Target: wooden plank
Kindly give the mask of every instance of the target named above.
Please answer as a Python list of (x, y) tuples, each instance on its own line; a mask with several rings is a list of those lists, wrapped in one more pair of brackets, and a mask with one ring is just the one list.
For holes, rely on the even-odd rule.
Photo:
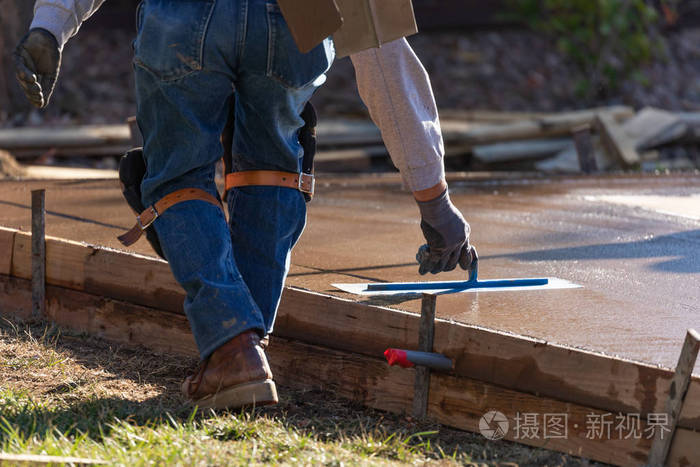
[(609, 110), (589, 111), (581, 111), (558, 114), (500, 124), (471, 124), (467, 122), (445, 120), (441, 121), (443, 136), (446, 143), (467, 143), (473, 145), (478, 145), (519, 140), (539, 139), (560, 136), (570, 136), (573, 129), (585, 124), (593, 124), (597, 115), (602, 115), (609, 121), (619, 127), (618, 120), (622, 120), (633, 114), (625, 107), (618, 109), (614, 108)]
[(667, 111), (650, 107), (646, 107), (622, 125), (622, 129), (633, 142), (638, 150), (650, 149), (660, 145), (669, 143), (677, 140), (683, 137), (687, 133), (688, 128), (678, 115)]
[(597, 116), (596, 126), (601, 136), (601, 140), (603, 144), (611, 154), (617, 158), (626, 166), (631, 167), (635, 167), (639, 165), (641, 161), (636, 145), (635, 141), (627, 135), (621, 125), (610, 114), (602, 113)]
[[(456, 373), (528, 393), (545, 395), (612, 412), (639, 413), (657, 413), (662, 411), (673, 373), (669, 370), (560, 345), (555, 345), (539, 339), (528, 338), (446, 321), (439, 320), (436, 324), (435, 351), (454, 359)], [(700, 378), (694, 376), (682, 415), (680, 425), (692, 429), (700, 428)]]
[(700, 460), (698, 456), (700, 452), (698, 448), (697, 432), (685, 429), (678, 429), (675, 434), (669, 455), (667, 459), (667, 465), (672, 466), (687, 467), (700, 465)]
[[(543, 447), (619, 465), (640, 465), (646, 457), (651, 442), (644, 438), (619, 439), (612, 434), (610, 439), (586, 436), (591, 418), (613, 420), (616, 414), (553, 399), (514, 391), (468, 378), (436, 374), (432, 377), (428, 416), (438, 422), (457, 428), (478, 432), (480, 419), (489, 410), (498, 410), (507, 416), (511, 427), (504, 438), (532, 446)], [(405, 414), (410, 410), (414, 371), (389, 366), (381, 359), (321, 347), (275, 337), (268, 352), (276, 380), (281, 384), (325, 389), (373, 408)], [(197, 352), (184, 316), (97, 297), (81, 292), (49, 286), (48, 314), (58, 324), (125, 344), (146, 346), (154, 350), (196, 356)], [(516, 418), (525, 414), (539, 414), (541, 424), (546, 414), (566, 414), (567, 438), (559, 439), (544, 438), (544, 425), (540, 425), (540, 436), (530, 439), (523, 438), (522, 426), (516, 431)], [(0, 276), (0, 313), (8, 313), (5, 303), (22, 303), (29, 310), (31, 294), (29, 281)], [(680, 428), (672, 452), (672, 459), (681, 459), (689, 465), (700, 464), (700, 452), (695, 448), (700, 440), (700, 433)], [(639, 428), (643, 432), (645, 425), (642, 419)], [(12, 287), (2, 287), (9, 282)]]
[(129, 144), (130, 138), (130, 132), (127, 124), (118, 124), (114, 125), (96, 125), (61, 127), (31, 127), (0, 129), (0, 148), (9, 149), (19, 148), (23, 149), (36, 148), (98, 146), (121, 144)]
[[(47, 315), (52, 321), (75, 330), (120, 343), (145, 346), (157, 351), (197, 357), (198, 353), (189, 325), (185, 316), (117, 300), (110, 299), (66, 288), (48, 285), (47, 290)], [(15, 316), (25, 319), (31, 314), (31, 285), (29, 280), (0, 276), (0, 315)]]
[[(46, 280), (47, 284), (57, 285), (80, 290), (84, 289), (85, 277), (85, 264), (86, 258), (93, 254), (94, 249), (85, 244), (46, 236)], [(15, 237), (12, 264), (12, 276), (25, 279), (31, 279), (31, 234), (17, 231)]]
[(25, 174), (22, 180), (87, 180), (85, 179), (99, 180), (118, 179), (118, 170), (98, 169), (76, 167), (45, 166), (37, 165), (24, 166)]
[[(617, 120), (622, 120), (634, 114), (631, 108), (619, 106), (610, 107), (552, 114), (528, 113), (507, 113), (503, 115), (486, 111), (467, 113), (462, 121), (452, 121), (444, 118), (441, 123), (444, 140), (449, 143), (487, 144), (522, 139), (534, 139), (551, 136), (567, 136), (573, 127), (586, 123), (592, 124), (596, 114), (603, 112)], [(36, 157), (49, 150), (65, 155), (79, 155), (121, 154), (133, 146), (129, 124), (118, 124), (48, 128), (17, 128), (0, 130), (0, 148), (11, 149), (17, 158)], [(335, 119), (322, 121), (317, 128), (319, 149), (364, 145), (383, 145), (379, 129), (369, 120)], [(472, 125), (466, 122), (475, 119), (492, 124)]]
[(0, 275), (10, 275), (12, 270), (12, 253), (14, 249), (14, 242), (16, 230), (0, 227)]
[[(672, 376), (671, 371), (534, 339), (438, 319), (436, 323), (435, 351), (455, 360), (455, 373), (531, 394), (539, 394), (609, 411), (650, 413), (662, 411)], [(387, 347), (417, 349), (419, 317), (415, 314), (366, 305), (312, 292), (285, 288), (275, 327), (275, 335), (334, 349), (358, 353), (379, 358)], [(48, 263), (46, 279), (49, 283), (179, 313), (184, 295), (175, 282), (166, 263), (156, 259), (49, 238), (47, 242)], [(693, 377), (679, 425), (686, 428), (700, 429), (700, 378)], [(18, 263), (29, 259), (18, 254), (18, 247), (27, 235), (17, 232), (12, 270), (14, 276), (30, 278), (30, 268), (26, 266), (24, 276), (15, 273), (23, 269)], [(70, 266), (55, 265), (56, 261)]]
[(686, 337), (670, 388), (663, 415), (669, 420), (669, 432), (664, 436), (660, 430), (654, 437), (647, 464), (651, 466), (661, 466), (665, 465), (671, 446), (679, 415), (683, 407), (691, 377), (700, 349), (700, 336), (694, 329), (689, 329)]
[(570, 139), (550, 139), (540, 140), (536, 140), (507, 142), (473, 147), (473, 154), (475, 159), (484, 164), (490, 164), (526, 160), (535, 160), (554, 155), (574, 145)]
[(77, 466), (88, 465), (94, 465), (107, 464), (107, 462), (102, 460), (82, 458), (59, 456), (37, 455), (18, 454), (0, 453), (0, 466), (11, 466), (26, 465), (32, 466), (43, 465), (61, 465), (68, 464)]
[(631, 118), (636, 114), (634, 108), (626, 106), (608, 106), (574, 111), (550, 113), (544, 112), (526, 112), (482, 110), (460, 110), (448, 109), (440, 111), (441, 120), (459, 120), (473, 122), (500, 124), (526, 120), (540, 121), (550, 125), (564, 123), (576, 126), (583, 124), (593, 124), (597, 114), (604, 112), (613, 115), (617, 121), (622, 121)]
[[(579, 152), (576, 147), (572, 147), (546, 160), (540, 161), (535, 163), (535, 167), (539, 172), (558, 173), (579, 173), (582, 171)], [(615, 169), (620, 169), (617, 160), (608, 155), (599, 142), (600, 138), (596, 137), (592, 137), (592, 147), (591, 162), (594, 162), (595, 170), (603, 171)], [(601, 176), (599, 171), (598, 177)], [(580, 148), (584, 151), (586, 149)]]
[[(672, 375), (671, 371), (550, 343), (540, 340), (443, 320), (437, 318), (434, 351), (455, 360), (455, 373), (532, 394), (540, 394), (610, 411), (650, 413), (662, 410)], [(363, 305), (292, 288), (286, 288), (278, 314), (275, 335), (300, 340), (321, 346), (379, 357), (387, 347), (417, 349), (419, 317), (414, 314)], [(700, 429), (700, 378), (694, 377), (680, 423), (687, 428)], [(325, 310), (321, 321), (317, 310)]]
[(94, 146), (77, 146), (75, 147), (69, 146), (57, 148), (49, 147), (42, 147), (22, 149), (18, 148), (12, 150), (14, 155), (17, 160), (29, 160), (36, 159), (47, 154), (52, 156), (71, 157), (81, 156), (84, 157), (94, 157), (117, 156), (123, 155), (134, 146), (125, 143), (125, 144)]
[[(31, 234), (27, 232), (17, 231), (16, 230), (12, 253), (12, 261), (11, 276), (27, 279), (31, 279)], [(78, 249), (72, 250), (71, 251), (74, 255), (80, 253)]]
[[(184, 293), (173, 277), (168, 265), (165, 261), (140, 255), (127, 253), (104, 247), (99, 247), (48, 236), (46, 240), (47, 258), (47, 283), (59, 286), (98, 294), (147, 306), (152, 306), (181, 314)], [(12, 275), (16, 277), (27, 279), (31, 277), (31, 263), (29, 253), (31, 249), (31, 236), (23, 232), (17, 232), (14, 249)]]
[[(599, 439), (592, 433), (586, 437), (593, 420), (615, 420), (616, 414), (513, 391), (466, 378), (433, 374), (428, 417), (445, 425), (478, 433), (481, 417), (491, 410), (497, 410), (508, 417), (510, 427), (504, 439), (532, 446), (541, 447), (618, 465), (637, 466), (644, 462), (651, 442), (647, 439), (622, 439), (615, 434), (615, 427), (611, 426), (611, 439)], [(410, 396), (413, 371), (388, 366), (380, 360), (340, 351), (334, 351), (293, 341), (274, 339), (268, 352), (275, 377), (280, 383), (305, 387), (314, 386), (360, 402), (367, 406), (398, 413), (407, 413), (411, 406)], [(568, 437), (560, 439), (544, 437), (543, 416), (566, 414)], [(681, 429), (681, 438), (689, 438), (677, 448), (677, 455), (685, 456), (693, 466), (700, 461), (700, 453), (686, 442), (690, 440), (700, 441), (700, 433)], [(539, 414), (539, 437), (531, 439), (523, 438), (524, 428), (515, 430), (517, 417), (523, 418), (525, 414)], [(643, 434), (647, 425), (640, 419), (639, 432)]]
[(107, 248), (95, 248), (92, 254), (86, 257), (84, 263), (84, 272), (85, 276), (83, 290), (89, 292), (177, 313), (183, 313), (184, 291), (175, 280), (172, 274), (168, 263), (160, 259), (127, 253)]

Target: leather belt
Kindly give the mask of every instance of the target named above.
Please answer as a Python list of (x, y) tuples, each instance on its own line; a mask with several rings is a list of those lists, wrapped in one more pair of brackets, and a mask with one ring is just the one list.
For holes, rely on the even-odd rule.
[(261, 170), (254, 171), (243, 171), (230, 173), (226, 175), (225, 189), (227, 191), (235, 187), (250, 186), (278, 186), (296, 189), (308, 195), (313, 196), (315, 185), (314, 174)]
[(125, 246), (129, 246), (135, 243), (152, 223), (169, 208), (177, 204), (185, 201), (198, 200), (207, 202), (216, 206), (222, 208), (220, 201), (215, 197), (200, 189), (192, 188), (186, 188), (171, 193), (162, 198), (154, 204), (145, 209), (141, 214), (137, 216), (137, 222), (128, 232), (118, 237), (119, 241)]

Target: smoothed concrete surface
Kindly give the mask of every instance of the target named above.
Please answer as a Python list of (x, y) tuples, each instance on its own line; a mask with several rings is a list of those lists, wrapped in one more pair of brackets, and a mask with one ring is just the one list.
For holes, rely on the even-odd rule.
[[(582, 178), (487, 180), (451, 175), (452, 197), (472, 226), (472, 241), (480, 252), (480, 278), (556, 276), (583, 285), (584, 289), (463, 294), (438, 297), (438, 316), (672, 367), (675, 366), (687, 327), (700, 328), (700, 222), (691, 215), (700, 194), (700, 174), (651, 176), (609, 176)], [(309, 207), (307, 230), (295, 250), (287, 284), (366, 302), (419, 312), (419, 299), (371, 299), (351, 296), (330, 287), (335, 282), (458, 280), (466, 277), (460, 270), (435, 276), (418, 276), (414, 256), (422, 241), (417, 210), (410, 194), (401, 189), (397, 176), (338, 177), (320, 176), (318, 194)], [(30, 190), (47, 186), (47, 234), (120, 248), (115, 236), (132, 225), (133, 217), (121, 197), (116, 181), (4, 182), (0, 184), (0, 224), (30, 231)], [(130, 250), (152, 255), (149, 245), (143, 239)]]

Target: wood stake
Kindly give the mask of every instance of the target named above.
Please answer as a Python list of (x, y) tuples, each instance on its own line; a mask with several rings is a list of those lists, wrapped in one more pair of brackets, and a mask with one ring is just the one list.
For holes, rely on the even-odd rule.
[[(433, 352), (436, 305), (437, 296), (433, 294), (422, 294), (421, 317), (419, 328), (419, 351), (428, 352)], [(421, 419), (426, 418), (429, 398), (430, 380), (430, 372), (429, 368), (422, 366), (416, 366), (415, 373), (413, 408), (413, 416)]]
[(586, 124), (573, 129), (573, 136), (578, 157), (580, 168), (583, 173), (588, 174), (595, 172), (598, 170), (591, 137), (591, 130), (590, 125)]
[(45, 299), (46, 257), (45, 230), (45, 190), (41, 189), (32, 191), (32, 300), (32, 319), (37, 320), (45, 317), (46, 303)]
[(677, 425), (683, 406), (700, 347), (700, 334), (693, 329), (689, 329), (684, 343), (674, 377), (671, 382), (668, 398), (666, 402), (665, 411), (668, 416), (668, 430), (660, 429), (656, 431), (648, 459), (647, 465), (651, 467), (660, 467), (665, 465), (673, 440)]

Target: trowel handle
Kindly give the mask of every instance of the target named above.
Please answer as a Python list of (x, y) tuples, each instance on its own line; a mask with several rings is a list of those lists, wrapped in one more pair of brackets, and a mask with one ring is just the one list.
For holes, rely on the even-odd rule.
[[(470, 245), (471, 262), (467, 270), (469, 282), (476, 282), (478, 274), (478, 254), (476, 248), (472, 245)], [(420, 247), (416, 255), (416, 259), (420, 265), (427, 257), (430, 253), (430, 247), (426, 244)]]
[(421, 264), (428, 257), (430, 253), (430, 249), (428, 245), (424, 243), (419, 249), (416, 255), (416, 259), (419, 264)]
[(467, 270), (468, 274), (468, 282), (476, 282), (478, 274), (478, 261), (479, 263), (478, 254), (476, 248), (472, 245), (470, 245), (470, 253), (472, 260), (470, 265)]

